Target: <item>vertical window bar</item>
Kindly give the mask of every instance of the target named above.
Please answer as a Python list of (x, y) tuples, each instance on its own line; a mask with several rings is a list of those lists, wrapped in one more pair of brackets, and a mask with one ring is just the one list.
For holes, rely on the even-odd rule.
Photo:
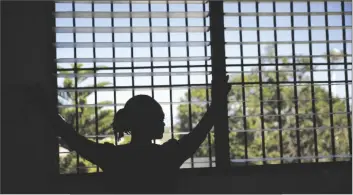
[[(172, 87), (169, 87), (170, 103), (171, 128), (171, 138), (174, 139), (174, 125), (173, 116), (173, 98)], [(170, 19), (169, 14), (167, 14), (167, 26), (169, 29), (170, 25)], [(169, 44), (171, 40), (170, 33), (170, 32), (167, 32), (167, 40)], [(172, 86), (172, 75), (173, 74), (169, 74), (169, 85)], [(172, 71), (171, 64), (171, 60), (168, 61), (169, 71), (171, 73)], [(170, 59), (171, 55), (171, 49), (169, 45), (168, 47), (168, 56)], [(169, 0), (167, 0), (167, 5), (166, 3), (167, 9), (167, 13), (170, 13), (169, 12)]]
[[(205, 75), (206, 87), (205, 91), (206, 95), (206, 99), (207, 103), (206, 105), (208, 110), (209, 106), (209, 96), (208, 71), (208, 67), (207, 60), (205, 60), (205, 70), (206, 74)], [(212, 148), (211, 137), (211, 133), (210, 131), (207, 135), (208, 145), (209, 164), (209, 167), (212, 167)], [(208, 56), (207, 46), (205, 43), (204, 50), (205, 56)], [(204, 32), (204, 41), (206, 44), (207, 40), (207, 32)], [(203, 13), (207, 12), (206, 11), (206, 6), (204, 1), (203, 3)], [(206, 26), (206, 17), (203, 17), (203, 26)]]
[[(187, 60), (187, 65), (188, 77), (187, 75), (188, 83), (188, 103), (189, 121), (189, 131), (192, 131), (193, 126), (192, 123), (192, 115), (191, 98), (191, 90), (190, 73), (190, 62), (191, 61)], [(186, 15), (188, 11), (188, 7), (187, 0), (184, 0), (184, 8)], [(187, 43), (186, 50), (187, 57), (190, 57), (189, 45)], [(186, 43), (190, 42), (189, 41), (189, 33), (190, 32), (186, 31)], [(185, 16), (185, 23), (186, 29), (188, 26), (188, 18), (189, 17)], [(192, 155), (191, 160), (191, 167), (194, 168), (194, 159)]]
[[(347, 111), (348, 134), (350, 155), (352, 155), (352, 144), (351, 119), (350, 111), (349, 94), (349, 86), (347, 82), (345, 86), (346, 100), (346, 113)], [(347, 51), (347, 46), (345, 41), (343, 44), (343, 53), (345, 56), (343, 57), (344, 61), (345, 76), (345, 80), (348, 81), (348, 70), (347, 55), (346, 57)], [(344, 10), (344, 1), (341, 1), (342, 20), (342, 26), (345, 27), (346, 25)], [(345, 40), (346, 40), (346, 33), (345, 28), (342, 28), (342, 39)], [(352, 161), (352, 158), (349, 159)]]
[[(226, 74), (225, 61), (225, 52), (224, 21), (223, 1), (210, 1), (209, 3), (211, 43), (212, 69), (212, 79), (224, 78)], [(215, 105), (212, 105), (216, 112), (219, 113), (216, 118), (214, 127), (215, 131), (216, 161), (216, 167), (221, 171), (228, 172), (230, 168), (229, 141), (229, 134), (227, 104), (227, 96), (225, 93), (221, 93), (225, 95), (220, 96), (219, 94), (215, 94), (212, 90), (212, 101), (214, 101)], [(221, 90), (227, 90), (222, 87)]]
[[(294, 45), (295, 39), (295, 31), (293, 28), (291, 31), (292, 46), (293, 68), (293, 74), (294, 90), (295, 108), (295, 114), (296, 128), (296, 132), (297, 150), (297, 156), (301, 158), (300, 141), (299, 120), (298, 109), (298, 104), (297, 87), (296, 60), (295, 52), (296, 54), (295, 47), (295, 43)], [(294, 20), (293, 1), (290, 1), (290, 5), (291, 21), (291, 27), (294, 27)], [(298, 162), (301, 163), (301, 159), (299, 158), (298, 157)]]
[[(150, 63), (151, 69), (151, 93), (153, 99), (154, 97), (154, 78), (153, 71), (154, 73), (153, 65), (153, 61), (152, 59)], [(151, 7), (151, 0), (149, 0), (148, 4), (149, 20), (149, 27), (153, 26), (152, 25)], [(151, 44), (150, 45), (150, 56), (153, 60), (153, 44)], [(151, 43), (153, 42), (152, 37), (152, 33), (150, 30), (149, 34), (149, 38), (150, 42)], [(154, 138), (153, 141), (154, 145), (156, 142), (156, 141)]]
[[(54, 76), (50, 78), (53, 79), (53, 83), (55, 84), (55, 91), (53, 91), (53, 96), (55, 96), (55, 112), (58, 113), (59, 113), (58, 105), (59, 103), (58, 97), (59, 95), (57, 88), (58, 86), (58, 82), (57, 77), (54, 77)], [(56, 174), (60, 173), (60, 152), (59, 147), (55, 149), (56, 156), (55, 161), (56, 161), (54, 165), (56, 169), (54, 173)], [(52, 64), (53, 66), (51, 72), (52, 70), (52, 75), (54, 75), (58, 73), (57, 69), (58, 69), (57, 63), (53, 62)], [(56, 43), (57, 41), (56, 32), (54, 31), (52, 31), (53, 35), (52, 37), (53, 43)], [(52, 27), (55, 27), (57, 24), (55, 18), (55, 17), (50, 20), (54, 23), (52, 23)], [(56, 143), (55, 143), (57, 147), (59, 144), (59, 138), (57, 137), (56, 136), (54, 140), (53, 138), (53, 142), (55, 140)], [(52, 13), (55, 12), (56, 12), (55, 3), (53, 3), (51, 9), (52, 9)], [(54, 59), (57, 59), (57, 55), (56, 52), (53, 52), (52, 55)], [(56, 49), (55, 46), (54, 49)]]
[[(79, 125), (78, 120), (79, 122), (78, 112), (79, 114), (78, 107), (78, 94), (77, 90), (75, 90), (75, 106), (76, 104), (75, 113), (75, 120), (76, 132), (79, 133)], [(75, 7), (75, 3), (73, 0), (72, 4), (73, 16), (73, 27), (76, 27)], [(76, 154), (76, 169), (78, 175), (80, 173), (79, 164), (79, 156), (77, 152), (75, 152)], [(78, 72), (77, 67), (77, 63), (75, 60), (74, 65), (74, 72), (77, 76)], [(73, 32), (73, 39), (74, 45), (76, 42), (76, 34), (77, 33)], [(74, 57), (76, 60), (77, 56), (77, 50), (75, 46), (74, 49)], [(77, 88), (78, 78), (76, 77), (74, 78), (75, 82), (75, 89), (78, 89)]]
[[(149, 27), (153, 26), (152, 25), (151, 7), (151, 0), (149, 0), (148, 4), (149, 18)], [(154, 71), (153, 66), (154, 68), (153, 63), (153, 61), (152, 59), (150, 63), (151, 69), (151, 85), (154, 86), (154, 78), (153, 73)], [(150, 44), (150, 55), (153, 60), (153, 58), (153, 45), (154, 44)], [(149, 32), (149, 37), (150, 43), (152, 43), (153, 42), (152, 37), (152, 31)], [(152, 98), (154, 98), (154, 89), (153, 87), (151, 88)]]
[[(316, 110), (316, 105), (315, 101), (316, 101), (315, 95), (314, 78), (314, 70), (313, 61), (312, 57), (309, 58), (310, 62), (310, 72), (311, 92), (311, 97), (313, 118), (312, 119), (313, 125), (314, 143), (314, 147), (315, 157), (319, 156), (318, 155), (318, 146), (317, 137), (317, 133)], [(308, 23), (309, 31), (308, 29), (309, 46), (309, 55), (311, 56), (313, 55), (312, 42), (311, 44), (312, 39), (311, 20), (311, 16), (312, 15), (308, 14)], [(309, 0), (307, 3), (307, 10), (309, 14), (311, 11), (310, 2)], [(315, 158), (315, 163), (319, 162), (319, 158)]]
[[(243, 119), (244, 137), (244, 145), (245, 155), (245, 159), (248, 159), (248, 146), (247, 131), (246, 133), (247, 127), (247, 119), (246, 114), (247, 116), (246, 107), (246, 97), (245, 82), (244, 63), (244, 59), (242, 58), (240, 59), (241, 65), (241, 73), (242, 91), (242, 105)], [(243, 46), (243, 31), (241, 30), (239, 30), (240, 51), (240, 56), (242, 56), (244, 55)], [(239, 28), (241, 29), (242, 27), (242, 15), (240, 14), (238, 18), (239, 22)], [(239, 0), (238, 5), (238, 13), (242, 13), (241, 7), (241, 3)], [(250, 163), (247, 161), (244, 163), (247, 165)]]
[[(135, 88), (134, 71), (134, 61), (132, 60), (131, 62), (132, 78), (132, 96), (135, 96)], [(130, 31), (130, 41), (132, 46), (131, 47), (131, 58), (133, 59), (134, 58), (134, 54), (133, 37), (133, 33), (134, 32)], [(129, 5), (130, 21), (130, 27), (133, 27), (132, 10), (132, 3), (131, 1), (133, 0), (129, 0)]]
[[(113, 61), (113, 86), (116, 86), (116, 75), (115, 77), (116, 69), (116, 63), (117, 62)], [(113, 14), (114, 10), (113, 0), (111, 2), (111, 26), (113, 27), (115, 26)], [(114, 116), (117, 111), (116, 104), (117, 106), (116, 92), (115, 88), (114, 91)], [(112, 50), (112, 56), (114, 60), (116, 57), (115, 51), (115, 47), (113, 43)], [(115, 39), (114, 32), (112, 32), (112, 42), (115, 43)], [(118, 145), (118, 142), (116, 134), (115, 137), (115, 145)]]
[[(261, 57), (261, 49), (260, 44), (257, 45), (258, 52), (258, 56), (259, 56), (258, 60), (259, 66), (258, 64), (259, 72), (259, 83), (260, 97), (260, 101), (261, 127), (262, 146), (262, 153), (263, 159), (266, 159), (266, 151), (265, 146), (266, 148), (265, 139), (265, 133), (264, 128), (265, 130), (264, 117), (263, 93), (262, 76), (262, 67), (261, 65), (262, 61), (260, 55)], [(260, 29), (259, 21), (259, 17), (257, 14), (256, 18), (257, 34), (257, 42), (259, 43), (260, 41), (260, 32), (259, 27)], [(256, 13), (260, 12), (259, 11), (259, 3), (260, 2), (256, 1)], [(263, 164), (267, 164), (266, 160), (263, 160)]]
[[(335, 153), (336, 155), (335, 148), (335, 137), (333, 117), (333, 108), (332, 103), (333, 105), (332, 98), (332, 91), (331, 73), (331, 64), (329, 43), (326, 43), (327, 62), (328, 72), (328, 89), (329, 89), (328, 93), (329, 99), (329, 109), (330, 115), (329, 113), (330, 119), (331, 138), (332, 155), (333, 155), (332, 159), (334, 163), (336, 160)], [(325, 1), (324, 4), (325, 13), (328, 13), (328, 10), (327, 1)], [(329, 15), (325, 14), (325, 26), (329, 26), (328, 23), (328, 16)], [(326, 40), (329, 41), (329, 31), (326, 27)]]
[[(96, 87), (97, 89), (97, 78), (98, 77), (94, 76), (94, 89), (95, 87), (94, 97), (95, 107), (94, 105), (95, 113), (95, 140), (97, 144), (99, 143), (98, 136), (99, 133), (98, 128), (98, 109), (97, 105), (98, 103), (97, 92)], [(96, 55), (95, 40), (95, 34), (94, 30), (92, 34), (93, 46), (93, 58), (96, 59)], [(95, 19), (93, 14), (92, 15), (92, 28), (96, 27), (95, 26)], [(94, 69), (94, 73), (98, 72), (97, 71), (96, 62), (93, 62)], [(94, 13), (95, 9), (94, 8), (94, 2), (91, 3), (92, 9), (92, 13)], [(96, 167), (96, 172), (99, 172), (99, 168), (97, 164)]]
[[(282, 131), (283, 129), (282, 124), (281, 107), (282, 103), (280, 86), (279, 84), (280, 80), (279, 73), (280, 75), (279, 69), (278, 52), (277, 35), (277, 31), (275, 28), (274, 33), (274, 39), (275, 45), (274, 43), (275, 60), (276, 68), (277, 94), (277, 100), (278, 118), (279, 136), (280, 155), (281, 160), (281, 164), (283, 164), (283, 138)], [(278, 27), (277, 26), (276, 14), (274, 14), (273, 19), (274, 28)], [(272, 3), (273, 7), (273, 13), (276, 13), (276, 3), (274, 2)]]

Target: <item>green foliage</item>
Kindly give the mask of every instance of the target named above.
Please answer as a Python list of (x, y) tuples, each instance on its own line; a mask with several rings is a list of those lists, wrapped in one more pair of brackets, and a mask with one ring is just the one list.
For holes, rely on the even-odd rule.
[[(296, 108), (295, 93), (293, 85), (276, 85), (277, 76), (273, 69), (267, 69), (262, 67), (262, 82), (274, 83), (269, 85), (262, 85), (263, 102), (260, 101), (260, 85), (246, 85), (245, 90), (245, 111), (242, 105), (242, 86), (234, 85), (231, 90), (228, 97), (229, 122), (230, 156), (231, 159), (245, 159), (245, 143), (247, 143), (247, 158), (262, 158), (262, 133), (261, 129), (270, 130), (264, 132), (265, 153), (267, 158), (276, 158), (280, 157), (280, 133), (282, 134), (283, 157), (298, 157), (297, 149), (299, 144), (301, 156), (315, 156), (315, 146), (313, 126), (313, 119), (316, 118), (317, 142), (319, 156), (326, 156), (332, 153), (329, 104), (329, 96), (328, 92), (324, 87), (318, 86), (314, 87), (314, 98), (311, 93), (312, 89), (310, 84), (298, 86), (297, 89), (298, 106), (297, 110), (298, 114), (296, 118)], [(332, 101), (333, 113), (342, 113), (333, 115), (333, 124), (335, 131), (335, 142), (336, 154), (349, 154), (347, 115), (344, 114), (346, 105), (344, 100), (334, 97)], [(278, 77), (280, 82), (293, 82), (294, 78), (293, 70), (293, 66), (288, 59), (283, 58)], [(177, 126), (176, 131), (182, 132), (189, 131), (189, 111), (188, 105), (181, 105), (178, 107), (179, 115), (179, 123)], [(310, 65), (296, 66), (297, 71), (296, 76), (296, 81), (305, 81), (310, 80)], [(197, 123), (206, 111), (206, 106), (193, 104), (191, 109), (192, 121), (193, 124)], [(203, 89), (191, 89), (191, 96), (194, 101), (205, 101), (207, 92)], [(244, 82), (259, 82), (259, 76), (258, 69), (254, 69), (251, 73), (245, 75)], [(201, 148), (196, 152), (195, 156), (208, 156), (208, 148)], [(229, 82), (241, 82), (241, 75), (234, 75)], [(304, 64), (310, 62), (309, 59), (298, 57), (297, 62)], [(316, 116), (312, 115), (312, 99), (315, 98), (315, 102)], [(266, 49), (269, 56), (273, 55), (272, 46)], [(300, 143), (297, 142), (297, 133), (299, 133)], [(246, 126), (245, 133), (238, 130), (244, 130), (244, 121)], [(214, 149), (214, 140), (212, 137), (211, 145)], [(244, 120), (243, 113), (244, 111), (248, 117)], [(261, 106), (263, 106), (263, 118), (261, 116)], [(279, 163), (279, 161), (275, 160), (267, 163)], [(312, 158), (304, 162), (311, 162)], [(256, 162), (253, 164), (261, 164), (261, 162)], [(264, 121), (262, 129), (262, 119)], [(184, 98), (188, 97), (186, 93)], [(282, 127), (280, 131), (280, 123)], [(290, 160), (286, 162), (294, 162)]]
[[(100, 135), (112, 134), (111, 125), (114, 115), (114, 111), (110, 109), (105, 109), (100, 105), (97, 109), (97, 118), (96, 115), (96, 111), (94, 107), (77, 107), (78, 114), (76, 117), (76, 107), (63, 108), (59, 109), (59, 113), (71, 124), (76, 128), (76, 124), (78, 123), (79, 131), (81, 135), (96, 135), (96, 129), (98, 130)], [(63, 92), (59, 93), (59, 97), (72, 105), (76, 105), (76, 99), (79, 105), (83, 105), (87, 104), (87, 99), (89, 96), (94, 94), (94, 91), (80, 91), (78, 92)], [(76, 172), (76, 166), (77, 162), (76, 158), (76, 154), (72, 152), (66, 156), (60, 157), (60, 173), (69, 173)], [(84, 159), (80, 158), (80, 172), (93, 172), (97, 169), (91, 168), (86, 168), (94, 166), (93, 164)], [(75, 88), (75, 78), (65, 78), (63, 82), (63, 88)], [(77, 79), (77, 86), (81, 85), (89, 78), (86, 76), (79, 76)], [(78, 70), (78, 74), (83, 74), (94, 73), (92, 70)], [(98, 82), (96, 86), (105, 86), (111, 84), (108, 82)], [(61, 147), (65, 148), (71, 150), (65, 143), (61, 141)], [(111, 104), (111, 101), (104, 101), (102, 102), (97, 103), (101, 105), (107, 104)], [(60, 74), (66, 74), (71, 73), (68, 71), (61, 71)], [(82, 64), (78, 64), (77, 67), (78, 69), (82, 67)], [(64, 104), (64, 102), (60, 101), (59, 100), (59, 104)], [(92, 86), (88, 85), (87, 87), (94, 87), (92, 84)], [(96, 128), (96, 122), (99, 125)], [(99, 138), (100, 141), (103, 138)]]
[[(280, 157), (280, 135), (282, 135), (283, 157), (297, 157), (298, 143), (300, 147), (301, 156), (314, 156), (315, 146), (313, 126), (313, 119), (316, 119), (317, 144), (319, 155), (323, 157), (332, 153), (329, 107), (329, 93), (324, 87), (314, 86), (314, 98), (311, 93), (312, 85), (302, 85), (297, 87), (298, 106), (297, 111), (299, 115), (296, 118), (296, 108), (295, 93), (293, 85), (287, 86), (281, 85), (277, 87), (276, 83), (277, 79), (281, 82), (305, 81), (310, 80), (309, 74), (312, 67), (308, 65), (296, 66), (296, 74), (293, 73), (293, 66), (288, 58), (279, 58), (280, 68), (278, 75), (271, 69), (262, 68), (262, 81), (275, 84), (262, 86), (262, 93), (264, 102), (260, 102), (260, 85), (249, 85), (244, 89), (246, 105), (243, 110), (242, 86), (233, 86), (228, 97), (229, 125), (230, 159), (245, 159), (245, 143), (247, 143), (247, 158), (261, 158), (263, 148), (262, 133), (261, 129), (272, 129), (264, 132), (265, 150), (266, 156), (270, 158)], [(191, 126), (189, 122), (189, 105), (181, 104), (178, 108), (178, 117), (179, 121), (175, 126), (175, 132), (187, 132), (199, 122), (206, 111), (206, 105), (193, 103), (191, 107)], [(333, 124), (335, 131), (336, 154), (345, 154), (349, 153), (347, 118), (345, 114), (333, 114)], [(95, 135), (95, 108), (79, 108), (78, 121), (81, 134)], [(113, 117), (113, 111), (98, 107), (98, 124), (99, 134), (106, 134), (111, 133), (110, 127)], [(60, 158), (60, 173), (66, 173), (76, 172), (76, 158), (75, 153), (71, 153), (64, 157)], [(71, 108), (60, 109), (60, 114), (71, 124), (76, 125), (76, 108)], [(346, 108), (345, 101), (334, 96), (332, 101), (333, 113), (344, 113)], [(206, 89), (191, 89), (191, 97), (193, 102), (206, 101)], [(244, 83), (259, 82), (259, 75), (257, 67), (251, 73), (245, 74)], [(195, 157), (205, 157), (209, 156), (208, 141), (207, 139), (195, 153)], [(95, 172), (96, 168), (87, 168), (95, 165), (86, 160), (80, 159), (81, 172)], [(87, 98), (94, 92), (76, 92), (78, 104), (87, 104)], [(75, 105), (75, 92), (59, 93), (59, 96)], [(63, 82), (64, 87), (72, 89), (75, 85), (75, 79), (66, 78)], [(215, 155), (214, 136), (210, 133), (211, 153)], [(310, 59), (299, 56), (296, 61), (302, 64), (309, 63)], [(332, 60), (340, 60), (342, 54), (332, 51)], [(267, 56), (274, 56), (274, 47), (266, 47)], [(241, 75), (236, 75), (229, 79), (233, 82), (242, 82)], [(119, 143), (120, 145), (130, 143), (131, 136), (126, 136)], [(78, 77), (78, 85), (86, 81), (88, 77)], [(313, 105), (311, 101), (315, 98), (314, 105), (317, 115), (312, 115)], [(80, 70), (79, 74), (94, 72), (89, 70)], [(271, 63), (275, 63), (274, 58), (263, 58)], [(103, 82), (96, 85), (105, 86), (110, 83)], [(245, 132), (236, 132), (244, 129), (244, 121), (246, 127)], [(300, 143), (297, 142), (297, 132), (300, 137)], [(114, 138), (107, 141), (114, 144)], [(279, 163), (279, 161), (270, 161), (267, 163)], [(100, 102), (100, 104), (108, 104), (112, 102)], [(182, 100), (188, 99), (186, 93)], [(260, 117), (262, 107), (264, 116)], [(244, 120), (243, 112), (248, 116)], [(312, 158), (304, 161), (311, 162)], [(254, 162), (254, 164), (261, 164), (261, 162)], [(212, 94), (210, 89), (207, 94)], [(78, 64), (78, 68), (83, 66)], [(60, 72), (64, 74), (70, 72)], [(287, 163), (294, 161), (288, 160)]]

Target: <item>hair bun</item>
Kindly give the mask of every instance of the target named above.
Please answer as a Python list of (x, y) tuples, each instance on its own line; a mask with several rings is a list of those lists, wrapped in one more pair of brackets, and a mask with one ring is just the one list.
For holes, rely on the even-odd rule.
[(128, 131), (127, 130), (126, 121), (126, 113), (124, 108), (122, 108), (115, 113), (113, 121), (113, 129), (115, 134), (118, 134), (118, 139), (119, 139), (124, 136), (124, 132)]

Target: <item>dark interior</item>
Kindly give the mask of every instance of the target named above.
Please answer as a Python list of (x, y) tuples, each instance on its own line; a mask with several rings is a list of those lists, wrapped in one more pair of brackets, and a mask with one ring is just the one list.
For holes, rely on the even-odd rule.
[[(112, 180), (99, 174), (61, 175), (57, 174), (57, 146), (55, 138), (47, 129), (47, 123), (31, 113), (23, 112), (26, 102), (26, 95), (23, 90), (26, 84), (39, 82), (45, 84), (54, 94), (55, 90), (49, 86), (56, 79), (47, 74), (55, 68), (54, 60), (55, 52), (52, 44), (55, 40), (51, 27), (55, 25), (52, 16), (54, 8), (54, 3), (49, 1), (37, 1), (33, 2), (17, 1), (1, 1), (1, 8), (1, 136), (1, 193), (109, 193), (109, 189), (102, 187), (105, 180)], [(313, 164), (295, 164), (252, 166), (241, 166), (232, 168), (228, 171), (218, 168), (205, 168), (185, 170), (180, 170), (180, 176), (176, 185), (179, 193), (352, 193), (352, 165), (350, 160), (349, 162), (336, 162)], [(119, 188), (117, 183), (114, 193), (119, 193)]]

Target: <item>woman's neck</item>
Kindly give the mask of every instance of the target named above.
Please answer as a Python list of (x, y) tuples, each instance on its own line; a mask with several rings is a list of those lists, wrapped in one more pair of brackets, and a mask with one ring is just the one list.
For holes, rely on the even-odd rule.
[(144, 138), (141, 138), (132, 136), (130, 144), (135, 145), (152, 145), (152, 141), (148, 139)]

